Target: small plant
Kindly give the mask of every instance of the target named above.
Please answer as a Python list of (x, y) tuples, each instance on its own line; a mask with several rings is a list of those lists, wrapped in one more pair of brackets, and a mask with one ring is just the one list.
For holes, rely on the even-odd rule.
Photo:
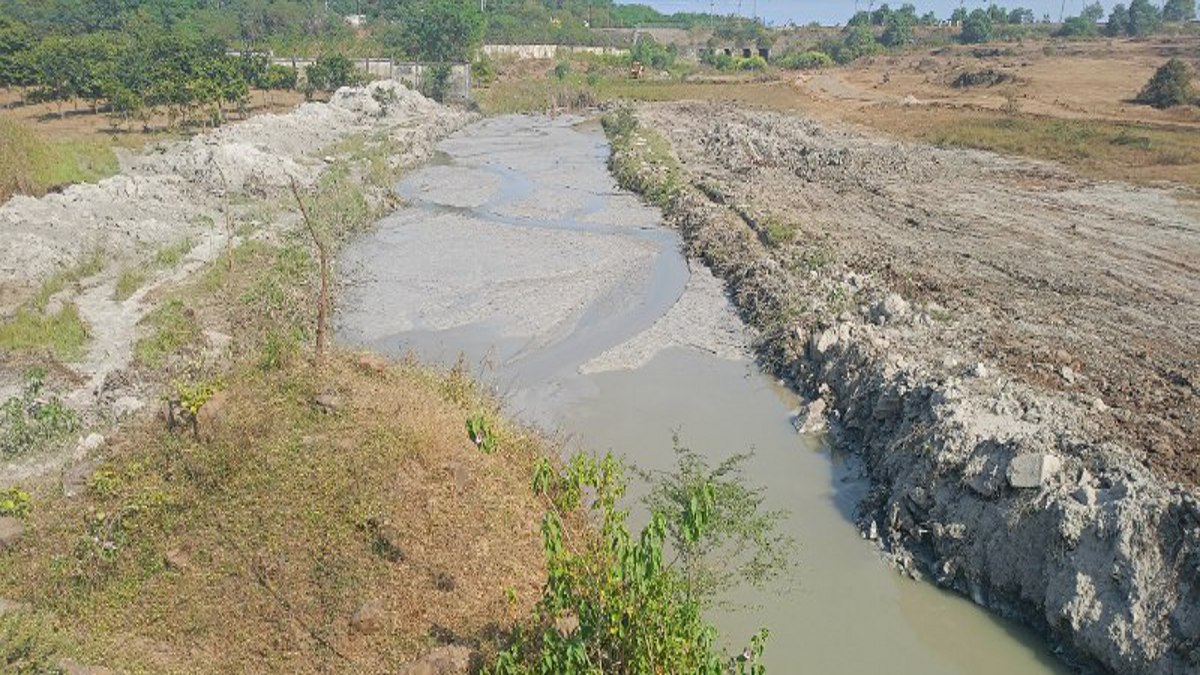
[[(168, 269), (177, 266), (192, 249), (194, 245), (190, 239), (187, 238), (168, 246), (163, 247), (156, 252), (154, 260), (155, 264), (161, 268)], [(204, 216), (212, 227), (213, 222), (211, 218)]]
[(495, 436), (487, 419), (482, 413), (476, 413), (466, 420), (466, 429), (468, 434), (468, 438), (483, 452), (489, 454), (495, 450), (496, 443)]
[(1153, 144), (1149, 137), (1140, 135), (1133, 133), (1128, 129), (1123, 129), (1111, 140), (1111, 144), (1129, 147), (1134, 147), (1146, 150), (1151, 150)]
[(161, 305), (148, 315), (143, 321), (153, 328), (153, 333), (137, 342), (134, 349), (136, 359), (140, 364), (153, 368), (159, 368), (166, 364), (171, 357), (177, 354), (185, 347), (199, 340), (200, 333), (191, 311), (179, 300), (172, 298)]
[(26, 374), (26, 384), (21, 394), (10, 398), (0, 404), (0, 457), (9, 458), (25, 455), (36, 450), (49, 449), (79, 428), (78, 416), (64, 405), (57, 397), (43, 398), (44, 371), (32, 370)]
[(4, 490), (0, 490), (0, 516), (7, 517), (23, 518), (27, 517), (30, 512), (32, 503), (30, 494), (19, 488), (12, 487)]
[(146, 277), (145, 273), (141, 270), (137, 268), (125, 268), (121, 273), (117, 281), (114, 292), (114, 299), (118, 301), (123, 301), (131, 297), (145, 283)]
[(179, 402), (180, 409), (194, 417), (198, 414), (200, 410), (216, 392), (216, 387), (214, 383), (206, 382), (191, 384), (176, 382), (174, 386), (176, 396)]
[(811, 70), (827, 68), (833, 65), (833, 59), (826, 53), (819, 51), (807, 51), (803, 52), (791, 52), (786, 54), (775, 63), (780, 67), (791, 70)]
[(769, 247), (777, 248), (794, 240), (797, 232), (797, 226), (793, 223), (777, 219), (770, 219), (765, 224), (764, 231), (765, 242)]
[(565, 79), (570, 72), (570, 63), (566, 61), (559, 61), (554, 68), (554, 75), (557, 80), (561, 81)]
[(977, 71), (965, 71), (959, 74), (950, 85), (955, 88), (990, 87), (1013, 80), (1012, 75), (990, 68)]

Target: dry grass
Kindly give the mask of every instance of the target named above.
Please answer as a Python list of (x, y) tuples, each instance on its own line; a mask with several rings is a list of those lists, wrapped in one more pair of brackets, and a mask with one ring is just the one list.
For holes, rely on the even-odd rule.
[[(541, 511), (527, 488), (533, 460), (543, 449), (533, 437), (496, 423), (500, 448), (492, 455), (481, 454), (467, 439), (463, 421), (475, 410), (495, 411), (460, 372), (436, 373), (406, 362), (380, 373), (358, 365), (352, 355), (337, 355), (321, 370), (302, 365), (268, 374), (251, 368), (230, 379), (223, 390), (228, 398), (207, 442), (167, 431), (155, 421), (122, 433), (82, 499), (66, 500), (50, 485), (34, 491), (34, 509), (21, 545), (4, 555), (0, 570), (0, 595), (29, 603), (67, 638), (72, 656), (127, 672), (385, 672), (426, 650), (435, 638), (483, 643), (529, 609), (543, 580), (537, 526)], [(367, 601), (379, 602), (384, 611), (381, 629), (364, 635), (351, 630), (349, 619)], [(311, 403), (318, 393), (333, 393), (344, 401), (339, 412), (324, 414)]]
[[(314, 367), (307, 355), (312, 263), (300, 245), (254, 242), (236, 249), (232, 270), (223, 259), (160, 301), (157, 320), (147, 322), (159, 376), (169, 373), (180, 391), (212, 387), (223, 392), (216, 424), (202, 426), (199, 439), (186, 428), (172, 433), (160, 419), (143, 420), (112, 439), (108, 455), (82, 498), (65, 499), (56, 481), (26, 487), (35, 495), (27, 532), (19, 546), (0, 555), (0, 596), (31, 604), (33, 616), (56, 628), (63, 655), (127, 672), (389, 672), (439, 641), (454, 640), (487, 649), (536, 602), (544, 576), (538, 526), (542, 510), (529, 489), (533, 460), (546, 450), (537, 438), (500, 420), (496, 407), (461, 370), (436, 372), (409, 362), (383, 367), (352, 354), (333, 354), (323, 367)], [(494, 454), (482, 454), (467, 438), (465, 422), (483, 413), (499, 442)], [(198, 331), (209, 326), (232, 332), (236, 347), (232, 355), (206, 357)], [(355, 632), (349, 619), (369, 600), (383, 608), (382, 625), (374, 632)], [(329, 414), (313, 404), (319, 393), (337, 397), (339, 409)], [(175, 324), (186, 325), (187, 340), (159, 341)]]
[(0, 117), (0, 201), (7, 200), (12, 194), (25, 194), (39, 196), (73, 183), (95, 181), (115, 174), (119, 169), (116, 157), (109, 145), (97, 141), (84, 139), (49, 139), (31, 128), (13, 120)]

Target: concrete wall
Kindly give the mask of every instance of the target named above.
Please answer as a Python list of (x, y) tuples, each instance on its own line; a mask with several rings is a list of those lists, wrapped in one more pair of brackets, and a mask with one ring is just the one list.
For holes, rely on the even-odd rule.
[(554, 59), (562, 55), (573, 54), (619, 55), (628, 51), (622, 48), (612, 47), (568, 46), (537, 44), (527, 45), (484, 45), (481, 50), (490, 57), (505, 56), (511, 56), (520, 59)]

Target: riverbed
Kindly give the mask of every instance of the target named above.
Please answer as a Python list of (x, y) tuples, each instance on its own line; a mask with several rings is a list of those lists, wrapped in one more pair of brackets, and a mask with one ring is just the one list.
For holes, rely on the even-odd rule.
[(956, 674), (1065, 673), (1041, 639), (927, 583), (908, 580), (887, 567), (872, 542), (864, 540), (851, 520), (854, 506), (868, 488), (854, 459), (833, 453), (819, 436), (797, 434), (791, 420), (801, 401), (757, 370), (749, 356), (750, 338), (723, 294), (721, 284), (699, 263), (683, 258), (678, 235), (660, 225), (660, 214), (617, 187), (606, 169), (607, 145), (594, 119), (513, 116), (487, 119), (442, 142), (437, 160), (404, 179), (396, 188), (405, 205), (345, 249), (339, 262), (347, 283), (336, 320), (341, 341), (395, 355), (412, 352), (440, 363), (461, 359), (503, 397), (510, 413), (568, 439), (564, 451), (611, 450), (645, 469), (670, 469), (673, 437), (716, 462), (731, 454), (752, 451), (746, 480), (767, 487), (767, 506), (788, 512), (785, 530), (799, 543), (788, 579), (764, 591), (740, 589), (723, 598), (730, 607), (710, 613), (732, 653), (761, 625), (772, 630), (766, 658), (771, 672)]

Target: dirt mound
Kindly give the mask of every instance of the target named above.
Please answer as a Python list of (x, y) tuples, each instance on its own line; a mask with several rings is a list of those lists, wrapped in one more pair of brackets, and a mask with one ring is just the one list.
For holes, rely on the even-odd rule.
[(396, 82), (381, 80), (365, 87), (340, 89), (329, 103), (308, 103), (285, 115), (262, 115), (188, 140), (124, 158), (122, 174), (93, 185), (77, 185), (40, 199), (17, 197), (0, 207), (0, 228), (7, 234), (0, 243), (0, 285), (33, 286), (57, 269), (74, 264), (97, 249), (115, 257), (152, 249), (187, 238), (195, 240), (215, 236), (213, 223), (220, 221), (221, 198), (226, 192), (259, 196), (278, 194), (293, 178), (309, 184), (325, 166), (323, 158), (337, 142), (358, 133), (389, 133), (403, 138), (412, 156), (404, 161), (416, 161), (428, 155), (435, 140), (464, 124), (470, 115), (441, 106)]

